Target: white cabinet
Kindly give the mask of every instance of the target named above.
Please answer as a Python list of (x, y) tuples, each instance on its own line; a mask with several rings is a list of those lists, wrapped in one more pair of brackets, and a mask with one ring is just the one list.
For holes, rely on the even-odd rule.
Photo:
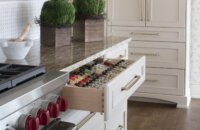
[[(94, 83), (92, 85), (96, 86), (87, 85), (83, 87), (81, 87), (76, 84), (70, 84), (70, 81), (62, 90), (61, 95), (68, 100), (68, 104), (70, 109), (79, 110), (84, 110), (94, 112), (90, 114), (82, 121), (76, 126), (80, 130), (127, 130), (127, 101), (133, 94), (143, 83), (145, 79), (145, 69), (146, 71), (145, 64), (146, 59), (143, 55), (139, 57), (133, 61), (127, 60), (128, 56), (128, 44), (131, 40), (125, 40), (111, 51), (106, 52), (104, 55), (99, 55), (94, 59), (101, 58), (102, 64), (104, 60), (110, 61), (110, 63), (113, 63), (109, 71), (106, 75), (112, 71), (112, 77), (102, 77), (107, 79), (102, 80), (101, 78), (96, 78)], [(82, 65), (96, 63), (93, 61), (88, 61), (80, 64)], [(74, 71), (77, 67), (73, 68), (75, 69), (63, 70), (64, 71), (71, 72), (72, 76), (74, 73), (70, 71)], [(120, 65), (121, 69), (116, 66)], [(123, 62), (125, 64), (119, 64)], [(103, 125), (101, 124), (103, 119)], [(78, 72), (75, 73), (78, 74)]]
[(185, 27), (185, 15), (186, 7), (185, 9), (186, 1), (187, 0), (146, 0), (147, 4), (146, 9), (146, 26), (155, 27)]
[(184, 86), (184, 70), (165, 69), (156, 68), (147, 68), (146, 75), (146, 80), (144, 84), (138, 90), (138, 92), (141, 92), (146, 93), (144, 92), (155, 94), (160, 94), (175, 95), (184, 96), (184, 88), (181, 86)]
[(157, 27), (185, 27), (185, 11), (186, 0), (108, 0), (108, 25), (123, 26), (138, 26)]
[(154, 41), (159, 41), (164, 42), (162, 41), (171, 42), (186, 42), (186, 32), (184, 28), (163, 28), (141, 27), (133, 27), (115, 26), (109, 26), (108, 29), (108, 33), (109, 35), (120, 36), (127, 37), (127, 36), (131, 37), (133, 41), (151, 41), (156, 42)]
[(133, 44), (129, 44), (129, 59), (134, 60), (141, 56), (145, 55), (147, 59), (146, 64), (147, 67), (152, 67), (167, 68), (171, 68), (180, 69), (178, 68), (184, 69), (185, 67), (185, 48), (185, 44), (174, 42), (152, 42), (136, 41), (138, 42), (133, 42)]
[(105, 123), (105, 130), (127, 130), (127, 102), (122, 102), (124, 103), (119, 104), (118, 109), (115, 109), (115, 114), (112, 115), (112, 119), (106, 122)]
[(122, 25), (127, 26), (125, 25), (136, 26), (145, 26), (145, 1), (143, 0), (107, 0), (108, 4), (108, 20), (109, 18), (108, 24), (117, 25)]
[(89, 115), (77, 125), (78, 129), (79, 130), (104, 130), (104, 121), (103, 114), (99, 113), (92, 113)]
[(190, 8), (191, 0), (124, 0), (107, 0), (108, 8), (108, 18), (107, 31), (108, 35), (128, 37), (132, 37), (132, 41), (129, 45), (128, 57), (132, 60), (136, 59), (141, 56), (146, 56), (147, 72), (147, 79), (145, 82), (133, 96), (165, 100), (172, 102), (177, 103), (177, 107), (187, 107), (190, 102), (189, 75), (190, 51), (189, 35), (190, 29)]

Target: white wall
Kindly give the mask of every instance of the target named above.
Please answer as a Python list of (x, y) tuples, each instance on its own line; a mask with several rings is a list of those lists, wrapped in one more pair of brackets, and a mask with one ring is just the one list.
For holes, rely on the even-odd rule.
[(193, 98), (200, 98), (200, 0), (192, 0), (192, 24), (191, 45), (191, 94)]
[(32, 24), (31, 33), (30, 31), (29, 38), (32, 39), (38, 39), (39, 37), (39, 25), (34, 24), (34, 19), (35, 17), (39, 17), (41, 8), (43, 4), (44, 0), (0, 0), (0, 39), (11, 38), (16, 38), (21, 32), (24, 26), (29, 22), (33, 23)]

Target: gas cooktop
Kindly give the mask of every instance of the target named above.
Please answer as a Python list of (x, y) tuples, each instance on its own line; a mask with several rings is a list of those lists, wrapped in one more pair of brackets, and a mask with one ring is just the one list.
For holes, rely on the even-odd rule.
[(4, 64), (0, 63), (0, 92), (2, 92), (6, 90), (14, 87), (21, 83), (26, 82), (26, 81), (36, 77), (45, 73), (45, 67), (43, 66), (32, 66), (26, 65), (8, 64)]

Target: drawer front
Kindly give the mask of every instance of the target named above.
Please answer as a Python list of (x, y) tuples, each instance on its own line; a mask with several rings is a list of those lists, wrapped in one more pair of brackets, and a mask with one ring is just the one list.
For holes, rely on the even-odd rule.
[(110, 120), (106, 122), (105, 127), (106, 125), (106, 130), (127, 130), (127, 102), (122, 103), (124, 104), (120, 104), (120, 106), (118, 107)]
[(102, 114), (98, 113), (97, 113), (93, 115), (92, 114), (87, 117), (83, 120), (77, 125), (78, 129), (79, 130), (103, 130), (104, 128), (104, 119)]
[(169, 43), (151, 42), (143, 42), (135, 41), (129, 44), (129, 59), (132, 60), (136, 59), (144, 55), (146, 56), (146, 61), (147, 67), (156, 67), (173, 68), (177, 68), (184, 69), (185, 67), (185, 44), (177, 43)]
[(113, 80), (107, 84), (104, 90), (105, 92), (105, 118), (108, 119), (113, 113), (114, 109), (117, 109), (118, 105), (119, 104), (128, 100), (128, 99), (141, 85), (144, 82), (145, 78), (145, 57), (143, 57), (139, 59), (122, 73)]
[(104, 56), (105, 58), (114, 59), (120, 58), (127, 59), (128, 59), (128, 44), (129, 43), (125, 44), (122, 46), (121, 46), (114, 51), (112, 51), (108, 53)]
[(146, 73), (146, 79), (144, 83), (138, 90), (138, 92), (144, 92), (158, 94), (178, 95), (184, 95), (184, 70), (168, 69), (151, 68), (147, 68)]
[(162, 41), (179, 42), (184, 42), (186, 41), (185, 34), (185, 29), (183, 28), (150, 28), (146, 27), (144, 28), (132, 27), (126, 28), (128, 27), (110, 27), (109, 31), (108, 32), (112, 34), (114, 36), (121, 36), (132, 37), (132, 40), (135, 41), (139, 40), (140, 41)]
[(105, 121), (109, 120), (112, 116), (114, 112), (119, 106), (122, 102), (126, 102), (129, 97), (135, 92), (144, 81), (145, 79), (145, 58), (144, 56), (134, 61), (129, 61), (132, 63), (126, 69), (121, 72), (115, 77), (110, 81), (102, 86), (102, 88), (97, 88), (77, 87), (73, 87), (69, 85), (66, 87), (64, 87), (61, 95), (68, 100), (69, 104), (69, 108), (74, 109), (91, 111), (98, 112), (104, 112), (105, 114)]

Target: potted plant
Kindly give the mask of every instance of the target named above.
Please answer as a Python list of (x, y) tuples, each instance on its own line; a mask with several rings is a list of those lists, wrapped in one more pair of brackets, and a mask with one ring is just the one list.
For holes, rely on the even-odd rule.
[(75, 17), (75, 9), (74, 5), (67, 0), (49, 0), (45, 2), (42, 8), (40, 17), (39, 22), (39, 23), (41, 27), (41, 44), (43, 45), (52, 46), (56, 46), (56, 47), (60, 46), (69, 45), (71, 40), (72, 32), (72, 24), (74, 23)]
[(76, 40), (80, 40), (85, 42), (102, 41), (104, 38), (104, 16), (105, 0), (74, 0), (74, 2), (73, 3), (76, 9), (76, 18), (73, 29), (73, 38)]

